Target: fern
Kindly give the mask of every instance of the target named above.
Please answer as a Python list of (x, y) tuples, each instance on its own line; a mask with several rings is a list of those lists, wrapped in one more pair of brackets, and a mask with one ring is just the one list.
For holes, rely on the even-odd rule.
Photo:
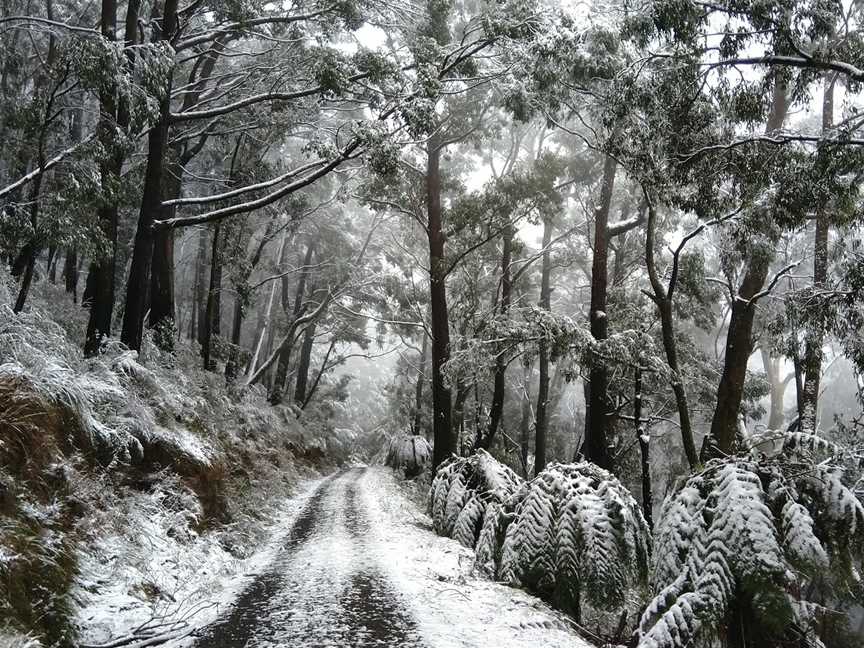
[(498, 515), (497, 506), (510, 497), (524, 481), (510, 469), (496, 460), (482, 449), (469, 457), (453, 457), (439, 467), (430, 489), (429, 510), (433, 520), (433, 526), (437, 533), (454, 538), (467, 547), (474, 548), (484, 528), (488, 514)]
[(403, 470), (407, 476), (414, 476), (420, 473), (430, 462), (432, 451), (431, 444), (422, 436), (415, 435), (413, 436), (402, 436), (391, 439), (388, 445), (385, 461), (386, 465), (398, 470)]
[(807, 623), (792, 624), (800, 619), (802, 607), (788, 592), (801, 591), (805, 581), (824, 578), (828, 569), (841, 578), (855, 578), (864, 545), (864, 506), (842, 481), (840, 472), (829, 466), (765, 460), (732, 459), (711, 462), (665, 501), (656, 534), (655, 596), (643, 614), (638, 632), (640, 648), (682, 648), (717, 631), (733, 609), (749, 617), (749, 632), (763, 632), (763, 637), (781, 637), (794, 627), (807, 629)]
[(565, 610), (579, 616), (583, 600), (593, 606), (604, 609), (613, 609), (624, 604), (626, 591), (648, 579), (649, 531), (639, 506), (626, 489), (614, 476), (592, 464), (584, 462), (570, 465), (552, 464), (522, 489), (504, 540), (498, 576), (502, 580), (531, 588)]

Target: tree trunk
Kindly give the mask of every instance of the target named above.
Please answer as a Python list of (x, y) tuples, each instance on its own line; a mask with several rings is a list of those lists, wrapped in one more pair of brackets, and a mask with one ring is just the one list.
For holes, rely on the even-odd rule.
[(64, 261), (63, 278), (66, 292), (72, 294), (73, 298), (73, 302), (77, 303), (78, 267), (77, 247), (74, 247), (66, 251), (66, 256)]
[(653, 529), (653, 500), (650, 469), (650, 438), (642, 418), (642, 367), (637, 366), (634, 373), (634, 422), (637, 439), (640, 449), (640, 460), (642, 489), (643, 513), (650, 529)]
[[(147, 325), (156, 332), (156, 340), (160, 347), (168, 351), (173, 350), (173, 332), (175, 325), (174, 249), (174, 229), (162, 229), (153, 234), (153, 255), (150, 282), (150, 307)], [(175, 150), (172, 154), (172, 161), (167, 165), (163, 177), (162, 197), (166, 200), (179, 198), (181, 192), (183, 169), (182, 163), (177, 159), (179, 152)], [(160, 219), (171, 219), (176, 213), (176, 207), (170, 206), (160, 208)]]
[[(804, 377), (801, 407), (800, 429), (808, 432), (815, 433), (817, 426), (818, 403), (822, 366), (824, 331), (821, 325), (811, 325), (805, 327), (806, 333), (805, 351), (803, 361), (803, 371)], [(830, 217), (827, 206), (816, 214), (814, 251), (813, 289), (817, 291), (826, 288), (828, 264), (828, 242), (830, 226)], [(822, 125), (823, 133), (827, 133), (833, 126), (834, 91), (835, 75), (825, 75), (824, 86)]]
[(330, 357), (335, 347), (337, 340), (335, 336), (333, 336), (327, 351), (325, 355), (320, 368), (300, 407), (301, 410), (306, 408), (316, 391), (320, 383), (321, 378), (328, 368), (327, 366)]
[[(602, 341), (608, 338), (607, 296), (608, 284), (608, 222), (617, 164), (613, 157), (607, 156), (604, 165), (600, 199), (594, 213), (595, 223), (591, 289), (590, 326), (591, 333), (595, 340)], [(609, 416), (611, 405), (608, 395), (608, 373), (603, 360), (594, 357), (589, 374), (590, 392), (587, 405), (585, 435), (583, 450), (587, 459), (601, 467), (609, 470), (613, 468), (609, 445)]]
[(531, 406), (530, 390), (532, 369), (530, 363), (523, 363), (523, 379), (522, 383), (523, 391), (521, 406), (520, 435), (520, 455), (523, 477), (528, 478), (528, 461), (530, 446)]
[[(161, 212), (162, 194), (162, 178), (168, 135), (168, 126), (172, 80), (170, 72), (163, 97), (160, 103), (160, 118), (148, 134), (148, 150), (143, 192), (133, 249), (132, 260), (128, 277), (121, 340), (131, 349), (140, 350), (142, 344), (144, 320), (148, 308), (151, 268), (154, 244), (152, 226), (154, 221)], [(160, 27), (154, 30), (154, 42), (170, 41), (176, 29), (178, 0), (164, 0), (164, 12)], [(157, 10), (154, 8), (154, 22), (159, 23)]]
[(207, 299), (205, 322), (205, 327), (202, 333), (203, 340), (202, 345), (202, 353), (204, 370), (215, 371), (216, 363), (213, 357), (213, 338), (221, 333), (221, 294), (222, 272), (222, 254), (221, 225), (217, 222), (213, 227), (210, 272), (210, 281)]
[[(507, 361), (502, 352), (497, 353), (492, 400), (490, 411), (490, 420), (489, 427), (485, 436), (478, 439), (475, 448), (480, 447), (488, 450), (492, 446), (502, 416), (505, 397)], [(511, 282), (511, 258), (514, 230), (512, 226), (506, 228), (502, 237), (501, 278), (501, 298), (499, 311), (502, 316), (508, 313), (511, 300), (512, 287)]]
[[(547, 440), (549, 425), (548, 407), (549, 403), (549, 355), (548, 344), (544, 337), (540, 339), (538, 352), (539, 358), (539, 377), (536, 412), (535, 417), (535, 443), (534, 474), (537, 475), (545, 469), (547, 449)], [(553, 227), (551, 220), (545, 218), (542, 243), (542, 258), (541, 281), (539, 307), (547, 312), (551, 312), (551, 254), (549, 249)]]
[(711, 425), (710, 435), (703, 444), (701, 453), (703, 462), (715, 456), (726, 456), (734, 452), (738, 421), (748, 361), (753, 349), (752, 330), (755, 316), (756, 304), (749, 302), (762, 287), (767, 278), (769, 267), (769, 260), (765, 255), (755, 254), (750, 257), (743, 279), (732, 305), (729, 329), (726, 342), (724, 364), (718, 389), (716, 406)]
[(646, 230), (646, 264), (653, 293), (653, 298), (660, 316), (663, 346), (668, 365), (671, 371), (671, 384), (677, 407), (683, 447), (691, 470), (695, 470), (698, 466), (699, 462), (694, 439), (687, 395), (678, 359), (677, 344), (674, 327), (673, 304), (676, 277), (671, 278), (668, 291), (660, 281), (654, 261), (654, 241), (656, 222), (656, 211), (654, 205), (649, 203), (647, 207), (648, 211), (648, 218)]
[(306, 328), (298, 362), (295, 387), (294, 401), (297, 406), (302, 406), (306, 399), (306, 395), (312, 352), (314, 345), (316, 330), (316, 324), (312, 323)]
[[(753, 348), (752, 332), (756, 303), (751, 301), (766, 281), (771, 259), (769, 254), (762, 250), (750, 250), (744, 276), (739, 287), (738, 293), (732, 304), (723, 369), (718, 387), (716, 405), (709, 434), (702, 443), (701, 456), (703, 461), (718, 455), (727, 456), (734, 451), (747, 364)], [(782, 126), (788, 107), (785, 85), (778, 76), (775, 83), (772, 107), (766, 126), (766, 133), (774, 132)]]
[(208, 263), (207, 256), (207, 243), (209, 227), (201, 227), (199, 233), (195, 275), (192, 322), (191, 339), (196, 340), (199, 344), (203, 344), (203, 337), (206, 326), (205, 278)]
[(787, 381), (780, 379), (780, 372), (779, 359), (771, 357), (770, 353), (763, 344), (760, 348), (763, 364), (769, 384), (770, 405), (767, 429), (775, 431), (782, 429), (785, 420), (784, 407), (784, 400)]
[(412, 426), (412, 434), (417, 435), (421, 434), (422, 418), (423, 392), (425, 377), (426, 356), (428, 351), (428, 335), (424, 330), (422, 341), (419, 361), (417, 382), (415, 388), (415, 397), (414, 414)]
[(443, 368), (449, 357), (449, 325), (446, 289), (446, 263), (444, 255), (445, 241), (441, 204), (440, 147), (434, 136), (428, 144), (426, 183), (427, 213), (427, 229), (430, 259), (430, 295), (432, 350), (433, 434), (434, 441), (433, 458), (433, 470), (457, 450), (452, 432), (451, 409), (451, 391), (444, 381)]
[[(269, 399), (272, 405), (281, 404), (286, 387), (291, 356), (293, 351), (294, 335), (288, 335), (280, 348), (276, 372)], [(296, 289), (294, 306), (289, 317), (288, 327), (289, 331), (303, 311), (306, 286), (315, 249), (316, 242), (313, 238), (309, 243), (303, 261), (303, 266)], [(287, 277), (284, 276), (282, 286), (282, 301), (283, 309), (287, 310), (289, 306), (287, 294)]]
[[(90, 309), (84, 347), (85, 358), (94, 356), (98, 351), (103, 339), (110, 337), (115, 297), (115, 278), (117, 251), (118, 203), (117, 189), (124, 160), (124, 156), (116, 140), (116, 130), (128, 127), (128, 110), (121, 108), (117, 85), (112, 84), (100, 92), (100, 119), (98, 127), (99, 138), (106, 154), (100, 165), (100, 172), (103, 194), (107, 197), (98, 211), (100, 229), (109, 246), (105, 254), (91, 263), (88, 278), (90, 289), (87, 299)], [(102, 0), (102, 35), (110, 42), (116, 42), (117, 0)], [(129, 4), (124, 35), (124, 44), (127, 49), (135, 44), (139, 0), (132, 0)]]

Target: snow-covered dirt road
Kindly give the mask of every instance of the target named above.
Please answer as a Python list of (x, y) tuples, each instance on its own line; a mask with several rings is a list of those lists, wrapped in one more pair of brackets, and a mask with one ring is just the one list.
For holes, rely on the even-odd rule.
[(428, 530), (428, 519), (407, 499), (388, 470), (376, 468), (350, 468), (322, 482), (294, 522), (272, 564), (249, 583), (223, 615), (184, 642), (199, 648), (284, 647), (395, 647), (462, 648), (494, 645), (498, 648), (535, 644), (549, 647), (588, 648), (559, 615), (525, 593), (475, 577), (471, 568), (472, 553), (448, 539), (438, 537)]

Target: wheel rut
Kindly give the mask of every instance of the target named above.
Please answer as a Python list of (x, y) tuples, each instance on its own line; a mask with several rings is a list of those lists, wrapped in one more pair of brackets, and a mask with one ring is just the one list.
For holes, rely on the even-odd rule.
[(389, 647), (419, 648), (422, 644), (415, 621), (376, 560), (372, 527), (363, 503), (362, 487), (363, 468), (351, 468), (338, 473), (321, 484), (298, 517), (273, 563), (247, 586), (224, 615), (200, 631), (194, 643), (195, 648), (225, 648), (289, 646), (315, 648), (351, 646), (384, 648)]

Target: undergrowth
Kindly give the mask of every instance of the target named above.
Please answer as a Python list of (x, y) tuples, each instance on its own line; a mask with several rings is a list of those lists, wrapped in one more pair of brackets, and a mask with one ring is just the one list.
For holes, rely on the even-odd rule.
[[(84, 359), (77, 343), (82, 340), (87, 313), (49, 283), (37, 284), (30, 312), (15, 315), (9, 307), (8, 278), (0, 275), (0, 433), (0, 616), (7, 625), (0, 629), (22, 645), (76, 645), (75, 613), (105, 585), (82, 576), (82, 557), (119, 550), (139, 575), (147, 572), (148, 548), (156, 538), (175, 547), (213, 547), (239, 559), (257, 542), (274, 499), (284, 496), (309, 468), (302, 465), (314, 443), (289, 408), (269, 408), (262, 388), (229, 391), (222, 376), (200, 370), (196, 351), (180, 344), (174, 354), (163, 353), (148, 340), (141, 355), (110, 341), (96, 359)], [(171, 593), (138, 584), (131, 588), (155, 607), (171, 598)], [(109, 551), (102, 542), (107, 535), (116, 541)]]

